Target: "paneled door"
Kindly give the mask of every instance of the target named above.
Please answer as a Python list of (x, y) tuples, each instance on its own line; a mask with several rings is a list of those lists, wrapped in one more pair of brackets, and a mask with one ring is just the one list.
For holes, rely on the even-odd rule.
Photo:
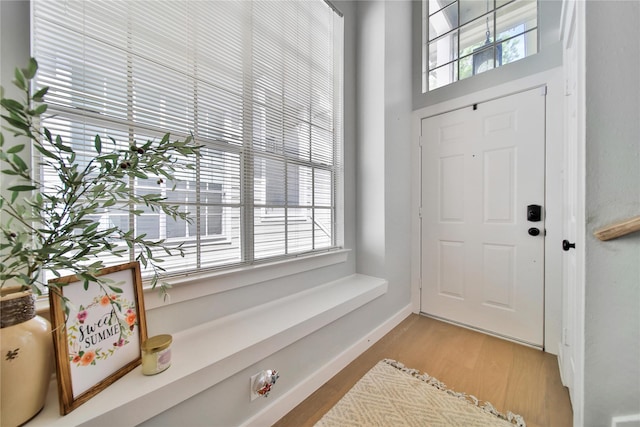
[(545, 88), (541, 87), (428, 118), (422, 119), (422, 222), (421, 309), (423, 313), (543, 348), (544, 285), (545, 115)]

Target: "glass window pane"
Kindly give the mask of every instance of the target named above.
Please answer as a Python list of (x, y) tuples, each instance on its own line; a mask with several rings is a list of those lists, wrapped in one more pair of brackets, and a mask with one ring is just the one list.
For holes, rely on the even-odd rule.
[(495, 1), (496, 5), (496, 9), (501, 7), (514, 1), (515, 0), (497, 0)]
[(497, 35), (496, 40), (503, 40), (523, 33), (537, 27), (537, 9), (535, 0), (518, 0), (496, 11), (496, 29)]
[(327, 130), (322, 129), (312, 125), (311, 130), (311, 162), (329, 165), (333, 164), (333, 158), (334, 154), (333, 149), (333, 133)]
[(457, 58), (458, 47), (457, 45), (458, 41), (457, 32), (453, 32), (429, 44), (429, 71), (442, 65), (450, 62)]
[(314, 169), (314, 202), (315, 206), (324, 206), (326, 207), (331, 206), (332, 198), (332, 187), (333, 189), (332, 175), (330, 171), (326, 170)]
[(462, 27), (460, 31), (460, 56), (464, 56), (474, 52), (477, 49), (481, 48), (487, 44), (493, 42), (493, 37), (492, 33), (493, 25), (493, 15), (487, 15), (487, 16), (472, 22)]
[(472, 76), (473, 74), (473, 55), (468, 56), (460, 59), (459, 62), (459, 80), (462, 80)]
[(495, 67), (494, 58), (494, 50), (493, 45), (485, 49), (475, 51), (472, 56), (473, 74), (479, 74), (494, 68)]
[(313, 249), (313, 224), (312, 209), (288, 209), (287, 221), (288, 241), (287, 253), (296, 253), (310, 251)]
[(501, 48), (496, 52), (501, 58), (501, 65), (516, 61), (537, 52), (537, 30), (535, 30), (510, 39), (498, 45)]
[(309, 160), (310, 156), (311, 145), (313, 138), (310, 131), (310, 125), (306, 122), (299, 121), (285, 117), (284, 130), (284, 145), (285, 155), (303, 160)]
[(429, 91), (449, 84), (457, 80), (457, 61), (456, 61), (433, 70), (429, 71)]
[(460, 25), (464, 24), (473, 20), (493, 10), (493, 1), (491, 0), (481, 1), (483, 0), (459, 0), (460, 18)]
[(285, 254), (286, 235), (285, 228), (286, 217), (284, 208), (273, 209), (271, 208), (254, 208), (254, 258), (261, 259)]
[(283, 161), (270, 158), (260, 158), (256, 157), (254, 161), (254, 203), (257, 205), (283, 205), (285, 201), (285, 165)]
[(240, 233), (241, 227), (240, 223), (241, 217), (240, 212), (240, 208), (234, 207), (207, 206), (201, 207), (200, 226), (200, 255), (202, 267), (212, 267), (232, 263), (237, 263), (241, 261), (241, 246)]
[(458, 27), (458, 13), (457, 2), (429, 17), (429, 40), (432, 40)]
[(454, 0), (428, 0), (429, 11), (428, 9), (429, 16), (430, 15), (432, 15), (443, 8), (452, 3), (456, 1)]
[(312, 206), (313, 202), (313, 193), (312, 170), (311, 168), (305, 166), (293, 164), (287, 164), (287, 187), (288, 195), (287, 204), (290, 206)]
[(314, 212), (314, 248), (316, 249), (330, 247), (332, 244), (333, 214), (331, 209), (316, 209)]

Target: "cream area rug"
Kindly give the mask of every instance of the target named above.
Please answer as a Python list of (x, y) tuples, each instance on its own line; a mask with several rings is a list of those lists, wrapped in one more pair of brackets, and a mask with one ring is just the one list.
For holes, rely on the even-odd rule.
[(387, 359), (381, 361), (359, 380), (347, 394), (314, 425), (318, 427), (395, 427), (404, 426), (473, 427), (526, 427), (523, 418), (510, 412), (506, 414), (499, 413), (490, 403), (480, 402), (473, 396), (455, 392), (436, 379), (413, 369), (406, 368), (403, 364), (393, 360)]

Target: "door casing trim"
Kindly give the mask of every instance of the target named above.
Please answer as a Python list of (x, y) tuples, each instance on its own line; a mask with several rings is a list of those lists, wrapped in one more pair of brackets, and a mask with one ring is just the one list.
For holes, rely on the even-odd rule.
[(561, 287), (562, 275), (562, 249), (560, 243), (562, 239), (562, 186), (564, 90), (562, 82), (562, 66), (553, 69), (437, 104), (416, 110), (412, 113), (411, 178), (411, 226), (412, 234), (411, 251), (412, 255), (411, 270), (411, 291), (413, 312), (420, 313), (421, 259), (421, 206), (429, 201), (421, 201), (422, 166), (421, 161), (421, 123), (422, 119), (513, 94), (540, 87), (546, 87), (547, 100), (545, 110), (545, 214), (546, 218), (544, 310), (544, 348), (547, 353), (558, 354), (562, 325), (562, 291)]

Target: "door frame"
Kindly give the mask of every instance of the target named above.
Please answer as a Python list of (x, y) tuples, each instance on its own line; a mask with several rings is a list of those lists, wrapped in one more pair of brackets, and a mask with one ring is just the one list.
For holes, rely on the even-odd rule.
[[(572, 315), (573, 330), (566, 330), (568, 325), (563, 325), (562, 341), (558, 355), (561, 377), (564, 385), (570, 388), (570, 395), (573, 411), (573, 426), (582, 426), (584, 422), (584, 394), (585, 314), (586, 310), (585, 303), (585, 182), (586, 174), (585, 151), (585, 131), (586, 127), (585, 108), (585, 53), (586, 49), (585, 32), (586, 23), (584, 2), (575, 0), (563, 0), (560, 25), (563, 56), (566, 57), (570, 44), (576, 49), (576, 62), (572, 70), (563, 57), (563, 83), (568, 91), (570, 85), (576, 84), (574, 89), (577, 99), (575, 127), (571, 130), (567, 121), (567, 131), (575, 132), (576, 168), (576, 219), (575, 242), (582, 242), (574, 249), (575, 263), (575, 286), (573, 300), (563, 301), (562, 310), (568, 315)], [(563, 292), (568, 295), (567, 283), (562, 282)], [(563, 346), (566, 340), (573, 342), (571, 346)], [(564, 144), (568, 144), (570, 139), (564, 137)], [(570, 78), (575, 80), (570, 83)]]
[(421, 260), (422, 256), (421, 247), (422, 226), (421, 221), (421, 206), (429, 202), (421, 200), (422, 171), (421, 158), (421, 119), (521, 92), (543, 86), (547, 88), (545, 144), (545, 192), (546, 222), (544, 290), (544, 350), (557, 355), (561, 339), (562, 321), (562, 251), (560, 243), (562, 239), (562, 196), (563, 136), (564, 92), (561, 66), (510, 82), (417, 110), (412, 113), (411, 176), (411, 227), (412, 233), (411, 252), (412, 256), (411, 269), (411, 296), (413, 312), (420, 313)]

